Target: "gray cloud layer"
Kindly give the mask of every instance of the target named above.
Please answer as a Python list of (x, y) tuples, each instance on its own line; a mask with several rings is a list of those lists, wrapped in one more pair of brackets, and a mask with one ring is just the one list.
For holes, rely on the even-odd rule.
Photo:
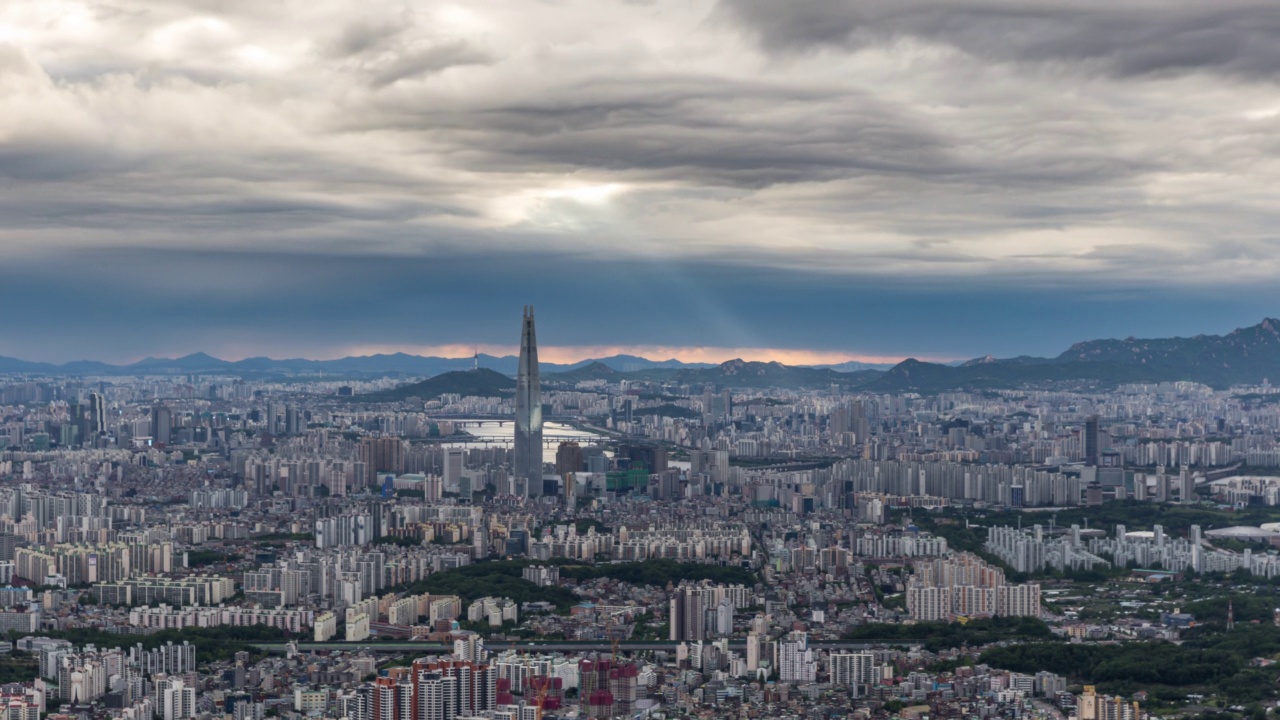
[[(1280, 96), (1273, 79), (1280, 68), (1280, 6), (1264, 0), (1041, 3), (1028, 0), (737, 0), (640, 3), (580, 0), (471, 3), (56, 0), (0, 5), (0, 262), (37, 272), (86, 249), (158, 253), (213, 263), (207, 251), (271, 253), (271, 257), (425, 258), (527, 253), (577, 262), (660, 262), (677, 274), (777, 269), (836, 292), (849, 283), (924, 283), (934, 288), (980, 284), (1011, 293), (1143, 289), (1147, 297), (1210, 291), (1223, 283), (1267, 287), (1280, 276), (1276, 237)], [(233, 285), (258, 273), (249, 264), (211, 266)], [(574, 282), (571, 276), (549, 263), (550, 283)]]
[(757, 35), (762, 45), (771, 52), (807, 51), (825, 45), (846, 49), (880, 45), (904, 38), (915, 38), (946, 44), (982, 59), (1023, 63), (1067, 63), (1087, 73), (1100, 70), (1120, 76), (1207, 71), (1267, 79), (1280, 69), (1280, 49), (1273, 40), (1280, 29), (1280, 8), (1268, 3), (1231, 0), (1204, 4), (1193, 0), (1110, 2), (1099, 0), (1056, 4), (1006, 0), (972, 0), (917, 2), (846, 0), (804, 0), (794, 3), (773, 3), (766, 0), (724, 0), (721, 10)]

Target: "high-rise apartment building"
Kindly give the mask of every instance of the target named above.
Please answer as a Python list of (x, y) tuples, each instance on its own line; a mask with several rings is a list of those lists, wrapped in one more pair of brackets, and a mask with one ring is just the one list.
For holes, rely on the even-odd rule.
[(496, 673), (490, 665), (468, 661), (438, 661), (418, 660), (413, 664), (412, 673), (414, 692), (414, 720), (450, 720), (459, 716), (471, 717), (494, 710), (496, 703)]
[(196, 708), (195, 701), (195, 688), (187, 686), (182, 679), (171, 677), (156, 682), (157, 693), (160, 701), (158, 705), (164, 720), (182, 720), (195, 717)]
[(377, 474), (381, 472), (388, 472), (399, 475), (404, 472), (403, 444), (399, 438), (391, 437), (365, 438), (361, 441), (362, 458), (366, 467), (366, 482), (373, 485), (377, 480)]
[(676, 589), (670, 601), (669, 639), (673, 641), (698, 641), (706, 638), (706, 606), (703, 595), (696, 588), (685, 586)]
[(648, 470), (650, 474), (659, 474), (668, 470), (668, 462), (666, 448), (656, 443), (629, 443), (619, 446), (617, 454), (618, 458), (626, 458), (635, 466), (642, 466)]
[(867, 652), (853, 652), (841, 651), (832, 653), (829, 657), (829, 671), (830, 679), (833, 684), (850, 686), (856, 696), (858, 685), (870, 684), (873, 680), (874, 654)]
[(816, 679), (816, 662), (813, 651), (807, 646), (807, 634), (803, 632), (792, 632), (778, 644), (778, 654), (779, 679), (784, 682), (799, 683), (813, 683)]
[(573, 441), (567, 441), (559, 444), (556, 455), (556, 474), (562, 477), (569, 473), (582, 472), (585, 466), (585, 455), (580, 444)]

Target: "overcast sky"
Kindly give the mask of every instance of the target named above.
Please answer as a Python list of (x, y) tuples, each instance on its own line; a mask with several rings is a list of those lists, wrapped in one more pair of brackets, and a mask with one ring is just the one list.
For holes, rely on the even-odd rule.
[(789, 361), (1057, 353), (1082, 338), (1219, 333), (1280, 313), (1280, 5), (1271, 0), (936, 0), (493, 0), (459, 3), (306, 0), (7, 0), (0, 10), (0, 354), (38, 360), (125, 359), (205, 351), (231, 359), (251, 355), (330, 357), (377, 351), (503, 350), (517, 344), (521, 304), (534, 303), (547, 360), (625, 350), (709, 360), (743, 354)]

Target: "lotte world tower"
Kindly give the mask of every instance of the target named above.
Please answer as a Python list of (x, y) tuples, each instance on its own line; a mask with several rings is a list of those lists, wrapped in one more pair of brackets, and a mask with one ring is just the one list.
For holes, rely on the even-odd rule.
[(515, 420), (513, 456), (513, 489), (523, 497), (542, 495), (542, 468), (543, 464), (542, 431), (543, 426), (539, 371), (533, 306), (524, 306), (515, 401)]

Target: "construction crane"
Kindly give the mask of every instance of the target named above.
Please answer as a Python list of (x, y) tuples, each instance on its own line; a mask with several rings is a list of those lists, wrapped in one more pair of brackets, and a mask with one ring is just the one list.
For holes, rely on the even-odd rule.
[(545, 701), (551, 682), (550, 677), (543, 677), (536, 696), (536, 720), (543, 720), (543, 713)]
[(611, 660), (614, 666), (617, 666), (619, 659), (620, 642), (625, 633), (620, 621), (616, 615), (607, 618), (605, 624), (606, 628), (606, 632), (611, 644)]

